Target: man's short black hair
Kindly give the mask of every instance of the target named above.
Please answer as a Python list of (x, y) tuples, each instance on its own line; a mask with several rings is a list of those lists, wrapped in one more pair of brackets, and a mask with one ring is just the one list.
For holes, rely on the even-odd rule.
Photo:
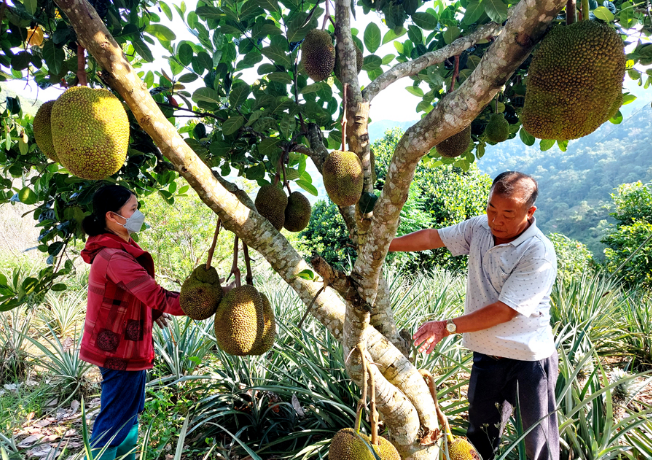
[(500, 195), (510, 197), (516, 192), (522, 190), (526, 192), (526, 196), (523, 197), (528, 208), (532, 207), (535, 203), (538, 196), (538, 183), (532, 176), (516, 171), (507, 171), (498, 175), (494, 180), (491, 187), (490, 192), (494, 192)]

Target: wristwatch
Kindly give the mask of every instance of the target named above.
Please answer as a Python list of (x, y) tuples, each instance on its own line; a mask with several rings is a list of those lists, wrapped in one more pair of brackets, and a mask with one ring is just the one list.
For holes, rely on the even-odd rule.
[(457, 330), (457, 327), (453, 320), (454, 319), (448, 319), (446, 323), (446, 330), (451, 334), (455, 334)]

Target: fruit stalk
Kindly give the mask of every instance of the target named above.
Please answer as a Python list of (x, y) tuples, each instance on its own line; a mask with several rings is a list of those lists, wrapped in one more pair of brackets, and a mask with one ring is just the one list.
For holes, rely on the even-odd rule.
[(363, 371), (362, 386), (363, 384), (361, 397), (358, 402), (358, 406), (356, 416), (355, 432), (359, 433), (361, 424), (362, 415), (362, 411), (366, 403), (367, 393), (367, 370), (366, 359), (364, 353), (363, 344), (359, 343), (356, 347), (359, 353), (360, 353)]
[(217, 241), (221, 226), (221, 219), (218, 217), (216, 228), (213, 239), (212, 244), (208, 252), (208, 255), (206, 265), (206, 270), (209, 270), (211, 268), (211, 264)]
[(238, 267), (238, 243), (239, 239), (236, 234), (234, 239), (233, 260), (232, 267), (228, 280), (233, 273), (235, 280), (235, 287), (241, 287), (241, 275), (240, 271)]
[(346, 150), (345, 138), (346, 136), (347, 112), (347, 93), (348, 83), (343, 84), (343, 112), (341, 125), (342, 139), (342, 151)]
[(567, 1), (566, 10), (566, 24), (567, 26), (572, 24), (576, 22), (576, 7), (575, 0), (569, 0)]
[(79, 86), (88, 86), (86, 71), (86, 67), (85, 48), (78, 43), (77, 50), (77, 54), (78, 66), (77, 75), (79, 82)]
[(371, 439), (373, 445), (378, 445), (378, 414), (376, 410), (375, 395), (375, 382), (374, 375), (369, 362), (366, 362), (368, 372), (369, 376), (369, 383), (371, 388), (370, 392), (370, 396), (371, 428)]
[(455, 63), (454, 70), (451, 82), (449, 93), (453, 92), (455, 87), (456, 81), (459, 75), (459, 55), (455, 55), (454, 60), (455, 58)]
[(438, 401), (436, 389), (436, 385), (435, 380), (431, 373), (426, 370), (421, 369), (420, 373), (427, 379), (429, 388), (434, 402), (437, 415), (441, 428), (445, 434), (447, 438), (449, 443), (453, 443), (454, 439), (451, 432), (450, 427), (448, 420), (441, 410)]
[(590, 8), (589, 4), (589, 0), (582, 0), (581, 4), (582, 14), (582, 20), (586, 21), (590, 19), (589, 16)]
[(248, 248), (248, 247), (243, 241), (243, 249), (246, 268), (246, 284), (253, 286), (253, 278), (250, 260)]
[(323, 292), (328, 285), (328, 281), (324, 281), (324, 283), (322, 287), (321, 287), (313, 298), (310, 304), (306, 310), (300, 321), (297, 328), (301, 329), (303, 323), (307, 317), (319, 295)]

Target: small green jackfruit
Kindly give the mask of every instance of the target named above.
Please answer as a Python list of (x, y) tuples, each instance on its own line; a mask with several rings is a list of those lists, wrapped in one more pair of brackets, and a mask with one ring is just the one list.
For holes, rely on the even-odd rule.
[(539, 139), (570, 140), (588, 135), (617, 113), (622, 103), (622, 90), (626, 64), (623, 42), (618, 32), (606, 24), (587, 20), (564, 26), (556, 26), (545, 36), (533, 58), (528, 70), (525, 102), (521, 118), (525, 131)]
[(35, 140), (38, 146), (46, 156), (55, 162), (59, 162), (57, 155), (52, 142), (51, 119), (51, 112), (55, 101), (47, 101), (40, 106), (34, 118), (33, 124), (33, 128)]
[(340, 206), (348, 206), (356, 204), (360, 198), (362, 193), (364, 178), (363, 173), (362, 164), (359, 158), (355, 153), (347, 151), (341, 151), (333, 150), (322, 165), (323, 182), (330, 199), (336, 204)]
[(337, 432), (331, 442), (328, 456), (330, 460), (374, 460), (375, 458), (368, 446), (372, 446), (377, 455), (383, 460), (402, 460), (395, 447), (385, 438), (379, 437), (379, 443), (376, 447), (371, 444), (371, 440), (367, 435), (360, 433), (356, 433), (354, 429), (350, 428), (345, 428)]
[(302, 65), (308, 75), (316, 82), (321, 81), (329, 77), (333, 71), (335, 63), (335, 49), (330, 35), (326, 30), (312, 29), (307, 34), (302, 45)]
[(489, 122), (486, 127), (484, 132), (486, 136), (489, 141), (495, 143), (499, 143), (504, 141), (508, 139), (509, 135), (509, 124), (502, 113), (495, 113), (491, 115)]
[(276, 325), (274, 311), (267, 297), (261, 293), (261, 296), (263, 307), (262, 311), (263, 315), (263, 330), (262, 335), (256, 342), (250, 353), (253, 355), (260, 355), (267, 352), (273, 346), (276, 336)]
[(310, 221), (311, 213), (311, 205), (308, 199), (301, 193), (295, 191), (290, 194), (285, 212), (285, 218), (284, 227), (289, 231), (294, 232), (298, 232), (306, 228)]
[(205, 264), (201, 264), (195, 268), (191, 274), (184, 282), (181, 288), (179, 301), (182, 309), (187, 316), (193, 319), (198, 320), (206, 319), (214, 314), (223, 296), (223, 290), (220, 284), (219, 276), (215, 268), (211, 267), (207, 270)]
[(451, 460), (482, 460), (481, 456), (470, 442), (466, 438), (462, 437), (456, 437), (453, 442), (449, 443), (448, 447), (449, 455)]
[(283, 227), (285, 220), (285, 211), (288, 204), (288, 198), (283, 190), (272, 184), (268, 184), (261, 186), (255, 199), (255, 205), (258, 213), (270, 221), (270, 222), (279, 232)]
[[(364, 58), (363, 53), (358, 47), (356, 43), (354, 42), (355, 49), (356, 53), (356, 65), (357, 73), (359, 74), (362, 68)], [(341, 81), (341, 65), (337, 49), (337, 46), (335, 49), (335, 58), (334, 73), (337, 79)]]
[(263, 300), (260, 294), (253, 286), (244, 285), (233, 289), (224, 296), (217, 309), (214, 325), (216, 341), (219, 348), (229, 354), (241, 356), (253, 354), (253, 352), (262, 339), (264, 330)]
[(130, 136), (128, 117), (119, 99), (106, 89), (94, 89), (84, 86), (76, 86), (68, 89), (55, 101), (51, 113), (52, 142), (60, 163), (73, 174), (83, 179), (99, 180), (115, 174), (125, 162)]
[(453, 158), (457, 157), (465, 153), (471, 141), (471, 124), (465, 128), (465, 129), (437, 144), (436, 149), (437, 151), (442, 157)]

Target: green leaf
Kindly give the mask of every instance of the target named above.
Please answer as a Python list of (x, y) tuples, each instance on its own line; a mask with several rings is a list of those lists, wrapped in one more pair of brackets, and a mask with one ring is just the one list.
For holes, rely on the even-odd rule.
[(370, 192), (363, 192), (359, 201), (359, 209), (362, 214), (366, 214), (372, 212), (378, 199), (378, 195)]
[(519, 132), (519, 136), (523, 143), (529, 146), (535, 145), (534, 144), (536, 140), (535, 137), (531, 135), (522, 127), (521, 128)]
[(259, 0), (259, 5), (263, 8), (271, 12), (276, 12), (280, 11), (279, 3), (275, 0)]
[(424, 95), (424, 93), (422, 89), (418, 87), (410, 86), (405, 89), (410, 93), (418, 97), (423, 97)]
[(606, 22), (610, 22), (614, 20), (615, 18), (614, 14), (607, 8), (603, 6), (596, 8), (593, 12), (596, 18), (602, 20)]
[(57, 48), (52, 40), (48, 40), (44, 45), (42, 53), (45, 61), (51, 74), (55, 75), (59, 75), (62, 69), (62, 65), (65, 58), (65, 53), (62, 48)]
[(472, 0), (468, 3), (462, 22), (465, 25), (469, 25), (474, 23), (480, 19), (485, 10), (484, 5), (482, 5), (481, 0)]
[(173, 18), (172, 13), (169, 7), (165, 2), (161, 1), (158, 2), (159, 6), (169, 21), (172, 21)]
[(317, 189), (310, 183), (302, 179), (295, 181), (297, 185), (307, 192), (314, 196), (318, 196), (319, 194)]
[(131, 41), (134, 49), (145, 61), (149, 62), (153, 62), (154, 58), (152, 53), (148, 46), (145, 44), (143, 40), (135, 39)]
[(213, 88), (203, 87), (198, 89), (193, 93), (192, 97), (193, 101), (198, 102), (202, 101), (216, 104), (220, 104), (220, 98), (218, 93)]
[(436, 17), (429, 13), (425, 12), (417, 12), (412, 15), (412, 19), (415, 24), (419, 27), (425, 30), (434, 30), (437, 26), (438, 22)]
[(282, 119), (279, 124), (279, 129), (285, 138), (289, 139), (292, 133), (296, 127), (296, 122), (295, 117), (288, 114), (286, 114)]
[(244, 118), (241, 116), (235, 116), (237, 117), (232, 117), (228, 119), (222, 124), (222, 128), (223, 134), (227, 136), (233, 134), (239, 130), (244, 123)]
[(365, 46), (370, 53), (374, 53), (379, 47), (381, 43), (381, 39), (382, 35), (379, 26), (373, 22), (370, 22), (365, 29), (364, 34), (364, 42)]
[(238, 107), (244, 103), (247, 99), (251, 91), (250, 86), (246, 83), (242, 82), (235, 85), (231, 90), (229, 97), (229, 101), (232, 108)]
[(18, 197), (22, 203), (29, 205), (35, 204), (37, 202), (38, 198), (36, 194), (33, 190), (28, 187), (25, 187), (18, 192)]
[(567, 152), (568, 140), (559, 140), (558, 139), (557, 144), (559, 148), (562, 152)]
[(286, 84), (291, 84), (293, 81), (292, 76), (286, 72), (272, 72), (267, 75), (267, 78), (271, 81), (273, 81)]
[(491, 20), (500, 24), (506, 20), (507, 18), (508, 9), (506, 5), (503, 0), (483, 0), (482, 4), (484, 5), (485, 11)]
[(613, 117), (608, 120), (613, 124), (618, 124), (622, 123), (623, 119), (623, 116), (621, 112), (619, 110)]
[(30, 15), (34, 15), (37, 9), (38, 4), (37, 0), (23, 0), (23, 4), (25, 8)]
[(51, 288), (52, 291), (59, 292), (63, 291), (67, 289), (67, 285), (63, 283), (56, 283), (58, 284), (54, 284)]
[(197, 75), (193, 73), (189, 73), (182, 75), (178, 80), (178, 82), (183, 83), (189, 83), (194, 81), (198, 79)]
[(178, 53), (178, 57), (180, 62), (185, 66), (190, 65), (194, 53), (192, 47), (187, 43), (183, 43), (179, 46)]
[(446, 44), (450, 44), (456, 39), (460, 36), (461, 32), (460, 28), (454, 26), (452, 27), (448, 27), (445, 32), (444, 30), (443, 37)]
[(397, 33), (396, 29), (390, 29), (384, 36), (382, 42), (383, 45), (400, 37), (406, 34), (408, 30), (403, 27), (400, 27)]
[(265, 138), (258, 146), (258, 152), (263, 156), (270, 158), (277, 152), (281, 149), (277, 146), (281, 142), (281, 138)]
[(308, 85), (307, 85), (300, 90), (300, 94), (304, 95), (312, 93), (317, 92), (320, 90), (321, 86), (321, 82), (320, 82), (312, 84)]
[(395, 58), (396, 56), (393, 54), (387, 54), (389, 55), (385, 55), (382, 59), (382, 65), (387, 65), (391, 63)]
[(195, 12), (198, 16), (204, 19), (214, 19), (218, 20), (224, 17), (226, 14), (219, 9), (212, 6), (205, 5), (196, 9)]
[(628, 94), (623, 94), (623, 98), (622, 103), (623, 106), (629, 104), (638, 98), (634, 95), (627, 93)]
[(362, 70), (368, 71), (372, 71), (378, 69), (379, 69), (382, 64), (382, 60), (379, 56), (373, 55), (364, 56)]
[(244, 20), (255, 17), (259, 15), (264, 14), (264, 9), (260, 8), (258, 0), (247, 0), (241, 7), (240, 15), (240, 19)]
[(262, 54), (269, 58), (271, 62), (282, 66), (286, 68), (291, 67), (291, 62), (285, 50), (281, 46), (275, 45), (272, 45), (261, 50)]
[(307, 280), (313, 280), (316, 278), (316, 274), (311, 270), (309, 269), (305, 269), (296, 275), (297, 278), (299, 278)]
[(171, 41), (176, 40), (176, 36), (172, 30), (165, 26), (161, 24), (151, 24), (145, 27), (144, 31), (154, 36), (161, 41)]
[(546, 151), (553, 147), (554, 146), (556, 141), (553, 139), (544, 139), (540, 141), (540, 150), (542, 151)]
[(23, 51), (21, 52), (15, 53), (11, 59), (11, 67), (16, 70), (20, 71), (28, 68), (32, 57), (30, 53)]

